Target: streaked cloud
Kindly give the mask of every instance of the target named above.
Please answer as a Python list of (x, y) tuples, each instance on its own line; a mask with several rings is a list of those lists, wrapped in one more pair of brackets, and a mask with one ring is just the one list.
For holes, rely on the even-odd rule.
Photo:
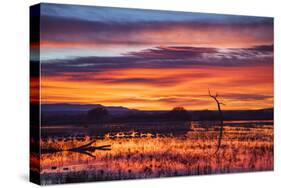
[(170, 21), (152, 22), (154, 21), (140, 22), (135, 22), (131, 23), (127, 22), (104, 22), (73, 19), (47, 16), (42, 16), (42, 47), (67, 47), (72, 44), (82, 47), (92, 46), (105, 47), (106, 45), (111, 46), (125, 45), (129, 46), (144, 45), (191, 45), (217, 47), (247, 47), (255, 45), (268, 44), (272, 43), (273, 37), (272, 19), (264, 20), (264, 22), (240, 23), (205, 23), (185, 21), (180, 22)]
[(210, 66), (241, 66), (241, 68), (246, 65), (253, 64), (273, 64), (273, 45), (267, 46), (258, 46), (251, 48), (228, 49), (195, 47), (183, 46), (178, 47), (174, 46), (158, 47), (125, 54), (121, 56), (109, 57), (97, 57), (97, 56), (68, 59), (52, 60), (43, 61), (42, 68), (42, 75), (64, 75), (66, 74), (73, 75), (74, 79), (81, 79), (85, 78), (85, 74), (80, 73), (94, 73), (109, 70), (136, 68), (153, 68), (157, 69), (168, 68), (185, 68), (191, 66), (207, 65)]
[(223, 109), (248, 109), (269, 108), (273, 106), (273, 18), (193, 13), (98, 7), (92, 7), (65, 5), (43, 4), (41, 8), (41, 39), (40, 43), (31, 44), (32, 48), (40, 48), (41, 70), (41, 95), (43, 103), (59, 103), (100, 104), (112, 106), (122, 106), (140, 109), (170, 109), (176, 106), (182, 106), (188, 109), (215, 109), (213, 102), (207, 95), (208, 88), (220, 93), (226, 105)]

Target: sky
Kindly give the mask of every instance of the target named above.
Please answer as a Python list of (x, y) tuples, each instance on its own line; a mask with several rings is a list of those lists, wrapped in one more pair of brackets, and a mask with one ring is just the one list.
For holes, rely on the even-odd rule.
[(40, 48), (41, 72), (41, 97), (42, 103), (66, 103), (89, 104), (101, 104), (107, 106), (122, 106), (130, 108), (145, 110), (167, 110), (180, 106), (189, 110), (216, 109), (215, 103), (208, 95), (208, 88), (213, 94), (218, 93), (219, 99), (225, 103), (224, 110), (273, 108), (273, 18), (211, 14), (178, 12), (87, 6), (47, 4), (41, 4), (41, 26), (40, 43), (32, 43), (31, 47), (35, 49)]

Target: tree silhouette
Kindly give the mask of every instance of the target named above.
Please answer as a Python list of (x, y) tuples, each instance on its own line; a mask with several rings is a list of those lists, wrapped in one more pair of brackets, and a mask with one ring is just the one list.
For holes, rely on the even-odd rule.
[(190, 115), (188, 111), (186, 111), (184, 107), (177, 107), (173, 108), (169, 113), (168, 111), (168, 117), (172, 119), (173, 120), (189, 120), (191, 119)]
[(97, 107), (99, 108), (94, 108), (88, 111), (87, 118), (88, 116), (88, 120), (92, 121), (99, 122), (106, 120), (106, 118), (107, 118), (109, 114), (107, 109), (103, 107)]
[(223, 114), (221, 110), (221, 106), (219, 105), (225, 105), (224, 103), (220, 102), (218, 98), (220, 96), (217, 93), (214, 95), (211, 94), (210, 90), (208, 90), (209, 94), (210, 97), (214, 99), (217, 105), (217, 107), (219, 112), (220, 124), (220, 130), (218, 139), (218, 143), (217, 148), (215, 152), (215, 155), (219, 150), (221, 145), (221, 141), (223, 133)]

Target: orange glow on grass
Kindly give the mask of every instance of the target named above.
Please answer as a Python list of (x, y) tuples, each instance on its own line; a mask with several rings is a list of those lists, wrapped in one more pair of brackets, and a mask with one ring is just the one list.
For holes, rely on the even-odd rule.
[[(198, 168), (203, 169), (207, 167), (215, 173), (223, 169), (248, 171), (253, 170), (265, 170), (272, 169), (273, 165), (273, 127), (269, 125), (267, 126), (263, 125), (255, 128), (226, 126), (224, 128), (223, 147), (215, 158), (213, 154), (217, 145), (216, 139), (217, 133), (213, 127), (208, 130), (197, 125), (193, 121), (192, 131), (186, 133), (185, 138), (169, 137), (158, 137), (132, 138), (128, 139), (115, 137), (114, 139), (108, 138), (106, 134), (104, 139), (97, 139), (94, 145), (98, 146), (107, 145), (111, 145), (111, 151), (96, 151), (92, 153), (97, 158), (93, 158), (79, 153), (63, 152), (52, 154), (46, 154), (41, 156), (42, 166), (42, 173), (53, 173), (57, 171), (51, 169), (52, 166), (61, 167), (68, 167), (68, 171), (77, 172), (82, 170), (97, 171), (101, 170), (115, 173), (122, 172), (122, 177), (127, 176), (128, 169), (135, 174), (145, 174), (148, 166), (154, 174), (149, 175), (157, 177), (157, 172), (160, 170), (167, 175), (175, 171), (182, 172), (189, 170), (190, 174), (197, 171)], [(82, 142), (74, 139), (66, 141), (62, 140), (47, 139), (41, 142), (41, 147), (46, 148), (67, 149), (77, 147), (93, 141), (90, 137), (86, 137)], [(60, 173), (59, 168), (57, 173)]]

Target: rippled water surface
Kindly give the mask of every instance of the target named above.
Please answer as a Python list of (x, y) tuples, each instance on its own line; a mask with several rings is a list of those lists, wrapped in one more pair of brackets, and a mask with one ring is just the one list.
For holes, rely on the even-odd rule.
[[(80, 127), (73, 125), (57, 127), (52, 126), (44, 127), (42, 130), (53, 136), (42, 137), (41, 142), (41, 147), (47, 151), (42, 153), (40, 160), (41, 164), (41, 173), (44, 184), (87, 181), (112, 180), (142, 178), (164, 177), (186, 175), (194, 175), (220, 173), (273, 170), (273, 121), (227, 121), (225, 123), (221, 147), (218, 153), (214, 154), (217, 147), (217, 139), (219, 132), (216, 122), (162, 123), (155, 125), (147, 125), (143, 124), (133, 125), (120, 125), (116, 124), (102, 125), (106, 127), (99, 132), (91, 127)], [(98, 149), (91, 151), (84, 152), (78, 151), (64, 151), (90, 143), (91, 141), (95, 141), (90, 146), (106, 146), (105, 149)], [(47, 152), (51, 148), (57, 150), (54, 152)]]

